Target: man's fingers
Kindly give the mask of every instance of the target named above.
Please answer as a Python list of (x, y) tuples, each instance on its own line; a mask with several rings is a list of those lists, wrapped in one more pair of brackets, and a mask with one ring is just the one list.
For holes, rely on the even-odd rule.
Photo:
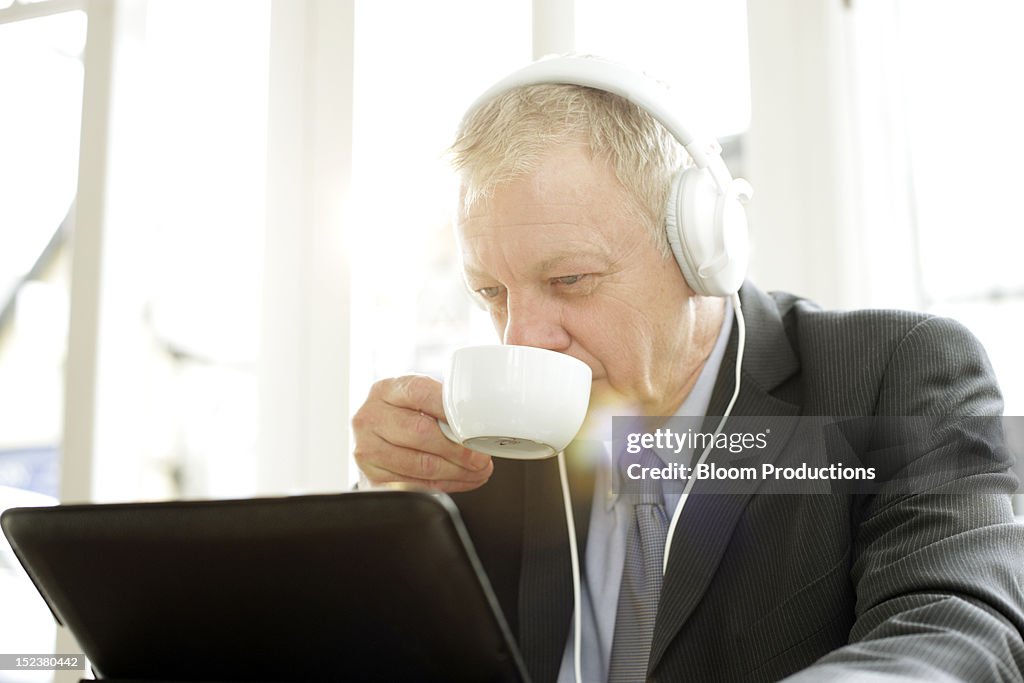
[(468, 482), (440, 480), (420, 480), (413, 478), (407, 478), (389, 473), (385, 473), (385, 475), (379, 480), (369, 477), (365, 477), (371, 487), (379, 486), (394, 483), (402, 483), (419, 485), (430, 489), (442, 491), (448, 493), (458, 493), (470, 491), (479, 487), (479, 484)]
[(375, 484), (400, 481), (425, 485), (448, 491), (461, 491), (477, 488), (488, 480), (493, 469), (490, 457), (466, 448), (447, 439), (439, 428), (437, 419), (443, 416), (440, 382), (424, 376), (409, 376), (378, 381), (373, 387), (367, 400), (352, 418), (356, 461), (367, 480)]
[[(376, 437), (392, 445), (408, 449), (436, 454), (456, 465), (474, 473), (488, 466), (489, 458), (449, 440), (441, 431), (436, 418), (428, 412), (431, 405), (440, 406), (440, 384), (430, 378), (415, 376), (380, 381), (374, 387), (371, 396), (353, 418), (352, 423), (357, 442), (366, 441), (367, 437)], [(397, 403), (412, 402), (411, 407), (400, 407)], [(424, 408), (418, 407), (415, 401), (424, 401)]]
[(472, 472), (477, 472), (487, 467), (490, 461), (488, 456), (466, 448), (448, 439), (441, 431), (436, 419), (425, 413), (404, 409), (395, 413), (394, 422), (381, 426), (377, 433), (381, 438), (391, 444), (408, 449), (436, 454), (455, 465)]
[(436, 418), (444, 419), (441, 383), (430, 377), (419, 375), (409, 375), (378, 383), (371, 392), (370, 398), (374, 398), (373, 391), (379, 392), (379, 399), (393, 406), (420, 411)]
[(418, 484), (447, 491), (462, 491), (474, 489), (485, 483), (493, 473), (493, 464), (488, 460), (487, 466), (482, 470), (471, 472), (457, 466), (434, 454), (397, 447), (392, 445), (371, 454), (373, 457), (362, 457), (357, 453), (356, 458), (364, 475), (372, 483), (376, 484), (399, 481)]

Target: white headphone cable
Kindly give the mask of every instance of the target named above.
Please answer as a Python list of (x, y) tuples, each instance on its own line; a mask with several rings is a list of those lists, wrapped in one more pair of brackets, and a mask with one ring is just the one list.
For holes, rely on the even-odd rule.
[(564, 451), (557, 454), (558, 466), (569, 539), (571, 568), (572, 572), (574, 613), (573, 618), (573, 655), (574, 679), (576, 683), (582, 683), (581, 648), (582, 617), (581, 594), (581, 572), (574, 517), (570, 493)]
[[(738, 397), (741, 384), (741, 374), (745, 343), (745, 321), (738, 292), (735, 292), (731, 298), (738, 326), (738, 342), (735, 369), (735, 381), (734, 392), (721, 420), (718, 425), (712, 438), (691, 471), (695, 473), (698, 467), (704, 463), (713, 446), (717, 437), (722, 431)], [(674, 534), (689, 494), (695, 482), (695, 476), (691, 476), (685, 486), (672, 517), (667, 533), (663, 561), (663, 575), (667, 569)]]

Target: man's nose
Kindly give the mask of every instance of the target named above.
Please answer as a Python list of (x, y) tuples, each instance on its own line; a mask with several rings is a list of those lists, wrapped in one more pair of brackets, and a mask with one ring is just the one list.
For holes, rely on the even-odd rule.
[(545, 302), (542, 297), (517, 296), (509, 293), (507, 304), (507, 316), (504, 329), (503, 344), (529, 346), (559, 351), (567, 349), (571, 341), (570, 335), (563, 326), (561, 308), (552, 302)]

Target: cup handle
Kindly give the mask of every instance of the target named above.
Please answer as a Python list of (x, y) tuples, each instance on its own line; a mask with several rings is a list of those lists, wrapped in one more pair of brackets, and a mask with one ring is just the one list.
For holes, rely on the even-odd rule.
[(437, 419), (438, 426), (446, 438), (459, 445), (462, 445), (460, 440), (447, 423), (441, 419)]

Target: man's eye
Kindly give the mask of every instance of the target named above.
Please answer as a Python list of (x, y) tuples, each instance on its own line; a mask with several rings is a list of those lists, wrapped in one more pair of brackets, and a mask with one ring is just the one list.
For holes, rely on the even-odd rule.
[(571, 275), (554, 278), (555, 282), (562, 285), (571, 285), (575, 284), (581, 280), (585, 276), (580, 274)]
[(500, 292), (501, 288), (498, 286), (494, 286), (490, 287), (486, 287), (474, 290), (478, 295), (486, 299), (492, 299), (498, 296)]

